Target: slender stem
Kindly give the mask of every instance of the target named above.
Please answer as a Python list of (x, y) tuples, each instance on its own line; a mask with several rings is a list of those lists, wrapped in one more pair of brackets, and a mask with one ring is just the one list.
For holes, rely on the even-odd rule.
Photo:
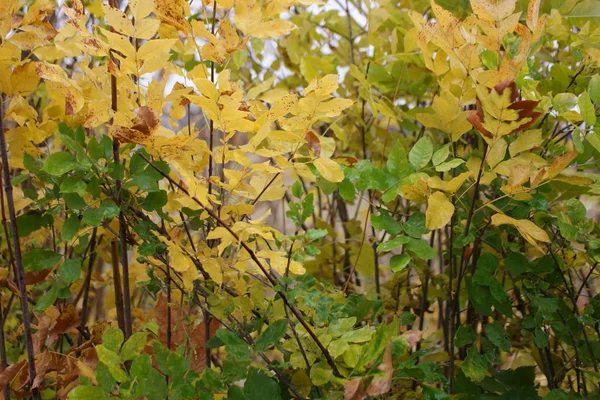
[[(92, 270), (96, 260), (96, 240), (97, 228), (94, 228), (91, 239), (90, 246), (90, 256), (88, 262), (88, 268), (84, 284), (82, 307), (80, 322), (80, 327), (84, 329), (89, 313), (88, 307), (89, 298), (89, 294), (91, 283)], [(80, 334), (78, 343), (81, 344), (82, 336)]]
[[(208, 193), (212, 195), (212, 183), (210, 179), (213, 173), (213, 167), (214, 161), (213, 157), (214, 143), (214, 121), (211, 119), (209, 123), (209, 150), (208, 179)], [(216, 0), (213, 0), (213, 8), (211, 28), (211, 34), (215, 35), (216, 23), (216, 12), (217, 8), (216, 4)], [(213, 84), (215, 83), (215, 65), (214, 61), (211, 61), (210, 74), (210, 79)]]
[(118, 266), (118, 251), (117, 242), (113, 240), (111, 243), (112, 267), (113, 269), (113, 278), (115, 297), (115, 303), (117, 314), (118, 325), (121, 330), (125, 331), (125, 326), (123, 311), (123, 302), (122, 285), (120, 276), (120, 272)]
[(34, 400), (41, 400), (40, 394), (37, 388), (33, 387), (34, 380), (36, 376), (35, 356), (32, 342), (31, 321), (31, 317), (28, 304), (25, 280), (25, 274), (22, 259), (13, 194), (13, 189), (10, 180), (10, 169), (6, 142), (4, 130), (4, 102), (5, 98), (3, 94), (0, 97), (0, 148), (2, 164), (3, 180), (4, 190), (6, 195), (12, 239), (14, 247), (14, 254), (16, 278), (19, 290), (23, 320), (24, 335), (27, 357), (29, 376), (29, 382)]
[[(4, 322), (5, 318), (3, 309), (0, 301), (0, 365), (4, 371), (8, 366), (5, 343)], [(10, 394), (9, 385), (6, 385), (3, 391), (5, 400), (10, 400)], [(2, 296), (0, 292), (0, 299), (1, 301)]]

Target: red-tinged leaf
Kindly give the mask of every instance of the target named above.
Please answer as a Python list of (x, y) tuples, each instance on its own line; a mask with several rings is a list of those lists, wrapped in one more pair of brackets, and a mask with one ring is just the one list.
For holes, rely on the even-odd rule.
[[(515, 82), (508, 80), (499, 83), (492, 89), (483, 89), (485, 93), (490, 93), (490, 97), (496, 93), (495, 97), (503, 95), (506, 90), (510, 90), (510, 98), (505, 100), (511, 102), (507, 106), (501, 103), (490, 101), (486, 102), (481, 90), (478, 87), (478, 96), (476, 102), (476, 110), (468, 115), (467, 119), (484, 137), (491, 138), (512, 134), (531, 127), (543, 113), (533, 111), (540, 101), (526, 100), (521, 100), (517, 101), (519, 97), (519, 92)], [(484, 125), (498, 127), (497, 132), (492, 132)], [(513, 115), (510, 118), (506, 117), (506, 120), (500, 119), (503, 114)], [(505, 110), (512, 110), (511, 112), (503, 113), (498, 108)], [(518, 118), (514, 115), (514, 111), (518, 111)], [(492, 118), (492, 120), (486, 122), (484, 118)], [(507, 127), (513, 128), (507, 132)]]
[(410, 330), (405, 332), (400, 336), (406, 339), (410, 347), (414, 346), (422, 339), (424, 332), (419, 330)]
[(45, 269), (40, 271), (30, 272), (26, 272), (25, 275), (25, 279), (26, 285), (33, 285), (41, 282), (45, 280), (45, 279), (52, 271), (51, 267), (50, 269)]
[(344, 384), (344, 400), (362, 400), (366, 398), (366, 394), (363, 387), (361, 378), (355, 378), (350, 381), (345, 383)]
[(25, 367), (26, 361), (21, 361), (7, 367), (7, 368), (0, 372), (0, 390), (3, 390), (6, 386), (10, 384), (15, 377), (21, 370), (21, 369)]
[(321, 149), (320, 140), (313, 131), (308, 131), (305, 136), (306, 144), (307, 142), (308, 147), (312, 150), (315, 157), (319, 157), (321, 153)]
[(158, 298), (155, 310), (156, 320), (159, 327), (159, 340), (165, 345), (167, 345), (168, 310), (170, 307), (171, 317), (171, 350), (175, 350), (184, 340), (186, 336), (186, 330), (191, 331), (190, 327), (183, 321), (189, 313), (189, 307), (183, 307), (178, 304), (168, 304), (166, 296), (162, 295)]
[(342, 157), (336, 157), (334, 160), (340, 164), (348, 167), (351, 167), (359, 161), (354, 157), (344, 156), (340, 156)]
[(393, 344), (389, 343), (386, 348), (383, 357), (382, 363), (377, 368), (383, 373), (374, 377), (371, 383), (367, 389), (367, 394), (372, 397), (380, 396), (386, 393), (391, 389), (391, 385), (393, 376), (392, 351), (392, 345)]
[[(192, 353), (191, 367), (198, 373), (207, 367), (205, 345), (207, 339), (206, 336), (206, 326), (204, 320), (194, 328), (190, 337), (190, 341), (189, 345)], [(220, 323), (216, 319), (211, 319), (209, 326), (209, 336), (212, 337), (220, 327)]]

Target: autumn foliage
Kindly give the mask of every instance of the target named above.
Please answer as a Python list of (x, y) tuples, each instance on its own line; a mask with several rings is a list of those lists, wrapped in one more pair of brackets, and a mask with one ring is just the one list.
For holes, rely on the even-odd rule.
[(600, 396), (600, 299), (597, 266), (600, 261), (598, 214), (600, 151), (600, 0), (324, 0), (1, 0), (0, 5), (0, 153), (1, 157), (0, 228), (0, 388), (4, 399), (347, 399), (573, 399)]

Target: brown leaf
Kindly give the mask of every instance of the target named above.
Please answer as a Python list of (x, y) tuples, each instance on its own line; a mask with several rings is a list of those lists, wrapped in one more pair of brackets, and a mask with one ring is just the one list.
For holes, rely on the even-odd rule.
[(78, 312), (73, 304), (68, 304), (63, 310), (57, 320), (55, 325), (50, 329), (49, 334), (50, 342), (53, 343), (58, 339), (59, 335), (63, 334), (78, 326), (80, 322), (80, 317)]
[(363, 387), (361, 378), (355, 378), (348, 382), (344, 383), (344, 400), (361, 400), (365, 399), (366, 395)]
[(391, 385), (393, 376), (392, 351), (392, 346), (391, 341), (387, 346), (383, 356), (382, 363), (378, 367), (382, 374), (374, 377), (367, 389), (367, 394), (374, 397), (382, 395), (386, 393), (391, 389)]
[(167, 337), (168, 317), (167, 311), (169, 307), (171, 311), (171, 350), (175, 350), (175, 348), (184, 342), (186, 329), (191, 331), (188, 325), (183, 321), (189, 313), (189, 307), (176, 304), (168, 305), (166, 295), (160, 295), (157, 302), (155, 309), (156, 320), (159, 327), (159, 340), (165, 345), (167, 345)]
[(41, 353), (46, 341), (50, 327), (54, 321), (53, 321), (52, 317), (46, 314), (42, 314), (38, 319), (38, 322), (36, 327), (37, 331), (36, 333), (32, 335), (33, 346), (34, 348), (34, 353), (37, 354)]
[(315, 157), (319, 157), (321, 153), (321, 149), (320, 140), (313, 131), (308, 131), (305, 136), (305, 139), (308, 146), (313, 152)]
[(0, 390), (3, 390), (8, 384), (9, 386), (11, 382), (20, 371), (25, 366), (26, 362), (25, 361), (21, 361), (7, 367), (7, 368), (0, 372)]
[(26, 272), (25, 275), (25, 279), (26, 285), (31, 285), (36, 284), (45, 280), (45, 279), (52, 271), (52, 269), (44, 269), (44, 270), (32, 272)]
[[(195, 327), (190, 338), (189, 346), (190, 346), (192, 353), (192, 358), (191, 367), (197, 372), (199, 372), (206, 368), (207, 364), (206, 359), (205, 345), (206, 341), (205, 328), (206, 327), (205, 320)], [(215, 333), (220, 325), (218, 321), (212, 318), (209, 325), (209, 334), (211, 338)]]
[(52, 371), (57, 371), (59, 367), (59, 363), (62, 356), (54, 352), (46, 352), (36, 357), (35, 361), (36, 369), (36, 375), (32, 385), (32, 389), (39, 388), (45, 378), (46, 373)]

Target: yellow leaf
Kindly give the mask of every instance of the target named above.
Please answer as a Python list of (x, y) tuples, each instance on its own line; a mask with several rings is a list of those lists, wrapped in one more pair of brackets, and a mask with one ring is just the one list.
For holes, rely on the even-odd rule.
[(506, 141), (503, 137), (494, 142), (488, 150), (486, 161), (490, 167), (490, 168), (494, 168), (499, 162), (503, 161), (505, 156), (506, 152), (508, 146)]
[(318, 158), (313, 161), (313, 163), (323, 178), (330, 182), (340, 182), (344, 179), (344, 175), (342, 170), (339, 164), (332, 160), (327, 158)]
[(432, 230), (440, 229), (449, 223), (455, 210), (454, 205), (450, 202), (445, 194), (438, 191), (431, 195), (428, 200), (428, 205), (426, 213), (426, 225), (427, 229)]
[(297, 28), (292, 22), (278, 19), (278, 20), (269, 21), (262, 23), (257, 27), (250, 32), (251, 35), (261, 39), (272, 38), (282, 36), (291, 31)]
[(505, 19), (512, 14), (516, 6), (517, 0), (471, 0), (471, 7), (478, 17), (482, 19), (499, 22)]
[(177, 29), (182, 31), (187, 34), (191, 33), (191, 26), (186, 18), (190, 13), (190, 5), (184, 0), (154, 0), (155, 12), (163, 22), (176, 28)]
[(114, 8), (108, 5), (103, 5), (102, 7), (107, 24), (117, 32), (129, 36), (134, 36), (134, 29), (132, 24), (125, 13), (116, 8)]
[(456, 193), (462, 185), (466, 179), (470, 177), (473, 174), (470, 172), (464, 172), (449, 181), (444, 181), (438, 176), (430, 177), (427, 181), (429, 188), (442, 190), (446, 192), (452, 193)]
[(135, 23), (134, 28), (135, 32), (134, 36), (138, 39), (143, 39), (148, 40), (152, 38), (157, 32), (160, 26), (160, 20), (151, 18), (147, 18)]
[(136, 30), (138, 24), (154, 10), (154, 4), (153, 0), (129, 0), (129, 7), (135, 20), (136, 24)]
[(169, 241), (169, 255), (170, 265), (174, 270), (178, 272), (182, 272), (186, 271), (191, 268), (195, 268), (193, 263), (188, 256), (183, 253), (179, 246)]
[(145, 59), (157, 56), (157, 53), (164, 53), (169, 51), (174, 45), (177, 39), (157, 39), (148, 41), (141, 46), (138, 50), (137, 55), (138, 59), (144, 60)]
[(328, 117), (334, 117), (340, 115), (341, 112), (351, 106), (355, 101), (348, 99), (335, 98), (328, 101), (322, 103), (317, 107), (316, 111), (324, 114)]
[(497, 226), (506, 224), (513, 225), (517, 229), (524, 239), (536, 247), (539, 248), (538, 242), (551, 242), (546, 232), (537, 226), (536, 224), (529, 220), (525, 219), (518, 220), (503, 214), (496, 214), (492, 216), (491, 221), (492, 225)]
[(541, 144), (543, 140), (542, 137), (542, 133), (541, 129), (535, 129), (533, 130), (529, 130), (519, 134), (516, 140), (511, 143), (509, 147), (509, 152), (512, 158), (513, 157), (522, 152), (532, 149), (532, 148)]

